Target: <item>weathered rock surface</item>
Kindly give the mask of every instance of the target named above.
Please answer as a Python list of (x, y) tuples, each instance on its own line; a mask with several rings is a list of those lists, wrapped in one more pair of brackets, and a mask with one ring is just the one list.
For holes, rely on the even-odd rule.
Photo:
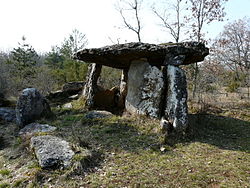
[(70, 147), (68, 142), (65, 141), (57, 137), (46, 135), (48, 136), (40, 136), (32, 137), (31, 140), (31, 148), (34, 149), (35, 154), (38, 160), (39, 164), (42, 168), (66, 168), (70, 166), (71, 164), (71, 160), (74, 155), (74, 153)]
[(74, 56), (74, 58), (80, 60), (91, 63), (95, 63), (115, 68), (128, 69), (132, 61), (138, 59), (143, 58), (147, 58), (150, 65), (161, 66), (171, 58), (181, 55), (184, 57), (183, 64), (188, 64), (204, 60), (204, 57), (209, 54), (209, 49), (205, 47), (205, 45), (201, 43), (195, 42), (174, 43), (170, 43), (161, 45), (150, 44), (144, 43), (137, 42), (133, 43), (119, 44), (116, 45), (108, 46), (101, 48), (84, 49), (78, 52)]
[(168, 122), (172, 124), (173, 128), (179, 131), (185, 131), (188, 125), (188, 115), (187, 110), (188, 112), (187, 104), (187, 100), (186, 77), (184, 71), (180, 68), (175, 66), (169, 65), (167, 67), (167, 84), (168, 86), (167, 91), (167, 95), (165, 111), (165, 117), (168, 121)]
[(95, 94), (99, 91), (99, 88), (97, 84), (98, 79), (101, 73), (102, 65), (101, 65), (94, 63), (92, 64), (90, 64), (88, 68), (88, 72), (87, 81), (84, 87), (83, 92), (83, 96), (85, 97), (86, 101), (85, 106), (90, 109), (92, 109), (94, 106), (94, 98)]
[(52, 113), (49, 105), (45, 98), (43, 97), (37, 89), (33, 88), (27, 88), (22, 91), (22, 92), (18, 100), (16, 108), (16, 115), (17, 123), (20, 127), (24, 127), (26, 125), (35, 121), (36, 120), (44, 117), (47, 118), (52, 116)]
[(150, 64), (142, 60), (141, 61), (133, 61), (130, 67), (128, 74), (128, 89), (125, 103), (125, 107), (127, 111), (133, 114), (148, 115), (148, 116), (156, 118), (160, 116), (160, 105), (163, 86), (163, 75), (161, 71), (157, 67), (149, 65)]
[(3, 108), (0, 108), (0, 119), (1, 119), (8, 122), (12, 122), (16, 121), (16, 111), (13, 109), (5, 107), (1, 107)]
[(65, 92), (71, 92), (75, 93), (81, 91), (82, 91), (83, 88), (85, 84), (85, 82), (69, 82), (65, 84), (64, 84), (62, 88), (62, 91)]
[[(70, 82), (65, 84), (62, 87), (62, 89), (54, 92), (49, 93), (46, 97), (48, 99), (52, 101), (52, 100), (54, 101), (58, 101), (66, 99), (64, 98), (69, 98), (73, 95), (76, 95), (80, 93), (80, 91), (81, 93), (85, 84), (85, 82)], [(76, 98), (77, 100), (77, 97)]]
[(32, 123), (27, 125), (19, 131), (19, 135), (28, 135), (26, 134), (32, 135), (36, 133), (43, 132), (43, 133), (47, 133), (52, 132), (56, 130), (56, 127), (48, 125), (49, 124), (46, 124)]
[(86, 118), (91, 119), (99, 118), (101, 119), (105, 118), (109, 118), (113, 116), (113, 115), (112, 113), (107, 111), (103, 111), (93, 110), (94, 111), (89, 111), (85, 116)]

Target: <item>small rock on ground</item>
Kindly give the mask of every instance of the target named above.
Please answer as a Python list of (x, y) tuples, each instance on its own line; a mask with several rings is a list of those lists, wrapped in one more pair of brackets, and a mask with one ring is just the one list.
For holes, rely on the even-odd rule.
[(49, 124), (46, 124), (32, 123), (27, 125), (19, 131), (19, 135), (30, 134), (32, 134), (40, 132), (46, 133), (47, 132), (52, 132), (56, 130), (56, 127), (48, 125)]
[(102, 111), (94, 110), (95, 111), (91, 111), (86, 114), (85, 117), (89, 119), (102, 118), (100, 119), (104, 118), (108, 118), (113, 116), (114, 115), (110, 112), (106, 111)]

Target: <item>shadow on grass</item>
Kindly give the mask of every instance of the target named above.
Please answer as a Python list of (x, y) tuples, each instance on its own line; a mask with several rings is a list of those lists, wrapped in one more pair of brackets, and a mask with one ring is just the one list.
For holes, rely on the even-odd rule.
[(94, 123), (94, 125), (90, 126), (90, 130), (89, 130), (91, 133), (92, 141), (96, 142), (97, 145), (101, 145), (105, 150), (124, 150), (132, 152), (137, 152), (144, 149), (156, 144), (158, 140), (158, 136), (159, 135), (150, 133), (148, 134), (143, 133), (133, 126), (129, 121), (125, 122), (120, 121), (115, 123), (114, 122), (100, 121), (98, 123)]
[[(173, 145), (180, 143), (187, 144), (194, 142), (199, 142), (206, 143), (217, 146), (222, 149), (235, 150), (239, 151), (250, 152), (250, 122), (240, 120), (226, 117), (207, 114), (205, 115), (198, 114), (194, 115), (190, 115), (190, 130), (185, 138), (178, 138), (173, 141)], [(86, 126), (85, 132), (87, 129), (89, 137), (87, 139), (88, 141), (93, 142), (98, 145), (107, 150), (124, 150), (132, 152), (138, 152), (141, 150), (152, 148), (158, 149), (161, 144), (160, 135), (155, 133), (149, 132), (145, 133), (137, 129), (140, 126), (151, 126), (142, 124), (138, 125), (133, 125), (135, 122), (128, 120), (122, 120), (122, 119), (117, 122), (102, 121), (102, 120), (92, 122), (90, 126)]]
[(222, 149), (242, 151), (246, 152), (250, 152), (250, 122), (245, 121), (233, 118), (208, 114), (194, 114), (189, 116), (190, 126), (190, 140), (187, 142), (193, 142), (197, 141), (214, 145)]

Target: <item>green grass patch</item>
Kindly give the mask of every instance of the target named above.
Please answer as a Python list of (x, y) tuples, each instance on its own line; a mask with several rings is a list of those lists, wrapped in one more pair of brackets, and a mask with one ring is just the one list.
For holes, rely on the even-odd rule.
[(0, 169), (0, 175), (5, 176), (9, 176), (11, 173), (11, 171), (7, 169)]
[(0, 188), (9, 188), (10, 186), (10, 184), (8, 183), (0, 183)]
[[(104, 119), (86, 119), (84, 111), (68, 110), (62, 110), (55, 111), (57, 118), (47, 123), (58, 127), (54, 134), (70, 142), (76, 154), (73, 159), (73, 163), (70, 169), (50, 171), (39, 168), (36, 162), (27, 164), (21, 159), (8, 161), (6, 156), (4, 163), (9, 163), (7, 168), (13, 164), (13, 171), (18, 164), (20, 169), (25, 166), (27, 179), (12, 181), (11, 176), (4, 176), (0, 181), (13, 182), (17, 187), (25, 186), (25, 181), (28, 180), (32, 182), (27, 186), (34, 187), (52, 187), (56, 185), (58, 187), (191, 187), (249, 187), (250, 178), (250, 172), (249, 168), (250, 164), (250, 123), (246, 118), (245, 113), (238, 114), (239, 118), (226, 117), (225, 113), (215, 114), (191, 114), (189, 118), (190, 128), (185, 137), (171, 138), (175, 136), (168, 137), (172, 144), (168, 145), (162, 143), (162, 136), (159, 132), (159, 120), (152, 120), (145, 117), (123, 117), (115, 116)], [(85, 154), (86, 147), (90, 150), (94, 157)], [(2, 152), (0, 158), (0, 167), (4, 168), (1, 162), (4, 152)]]

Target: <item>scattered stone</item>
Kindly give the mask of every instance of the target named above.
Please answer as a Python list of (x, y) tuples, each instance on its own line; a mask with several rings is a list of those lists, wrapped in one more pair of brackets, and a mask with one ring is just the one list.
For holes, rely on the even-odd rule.
[(67, 82), (69, 83), (65, 83), (62, 88), (62, 92), (66, 92), (70, 94), (71, 95), (73, 95), (79, 92), (80, 90), (81, 92), (85, 84), (85, 82)]
[(31, 148), (34, 149), (35, 154), (42, 169), (43, 168), (50, 168), (54, 169), (61, 168), (66, 168), (70, 166), (71, 164), (72, 157), (74, 156), (74, 153), (70, 147), (68, 142), (65, 141), (60, 138), (52, 136), (47, 135), (45, 136), (40, 136), (32, 137), (31, 140)]
[(85, 82), (70, 82), (63, 85), (61, 90), (58, 90), (50, 93), (45, 97), (49, 100), (54, 102), (56, 101), (60, 102), (61, 101), (65, 102), (65, 99), (78, 99), (79, 97), (79, 95), (82, 91), (85, 84)]
[(52, 132), (56, 130), (56, 127), (48, 125), (49, 124), (46, 124), (32, 123), (27, 125), (19, 131), (19, 135), (27, 135), (27, 134), (31, 135), (35, 133), (41, 132), (45, 133)]
[(3, 108), (0, 108), (0, 119), (1, 119), (8, 122), (15, 122), (16, 120), (16, 111), (13, 109), (5, 107), (1, 107)]
[(163, 85), (163, 75), (161, 71), (157, 67), (149, 65), (149, 63), (144, 61), (134, 61), (131, 65), (128, 74), (128, 90), (125, 103), (126, 110), (131, 113), (134, 114), (146, 115), (150, 117), (156, 118), (160, 116), (160, 105), (162, 93)]
[(94, 110), (89, 112), (84, 116), (89, 119), (94, 119), (98, 118), (102, 119), (105, 118), (109, 118), (113, 116), (113, 115), (112, 113), (107, 111), (102, 111)]
[(186, 77), (184, 71), (180, 68), (175, 66), (169, 65), (167, 67), (167, 84), (168, 86), (167, 91), (167, 95), (165, 111), (165, 116), (166, 120), (171, 123), (174, 129), (181, 131), (185, 131), (188, 125), (188, 115), (187, 110), (188, 112), (187, 103), (187, 91), (186, 86), (187, 88)]
[(73, 108), (72, 103), (67, 103), (63, 105), (63, 108), (68, 108), (69, 109)]
[(188, 64), (203, 61), (205, 56), (209, 54), (209, 49), (205, 47), (203, 43), (194, 42), (172, 43), (168, 43), (159, 45), (137, 42), (134, 43), (118, 44), (117, 45), (107, 46), (100, 48), (84, 49), (78, 52), (74, 56), (74, 58), (89, 63), (95, 63), (115, 68), (124, 69), (128, 69), (132, 61), (138, 59), (143, 58), (147, 58), (150, 65), (161, 66), (163, 65), (165, 60), (169, 61), (168, 60), (170, 54), (170, 58), (180, 55), (183, 55), (184, 59), (181, 64)]
[(16, 108), (16, 113), (17, 123), (21, 128), (28, 124), (33, 122), (36, 120), (44, 117), (47, 118), (52, 116), (52, 113), (49, 105), (47, 101), (40, 93), (37, 89), (33, 88), (27, 88), (22, 91), (22, 93), (18, 100)]

